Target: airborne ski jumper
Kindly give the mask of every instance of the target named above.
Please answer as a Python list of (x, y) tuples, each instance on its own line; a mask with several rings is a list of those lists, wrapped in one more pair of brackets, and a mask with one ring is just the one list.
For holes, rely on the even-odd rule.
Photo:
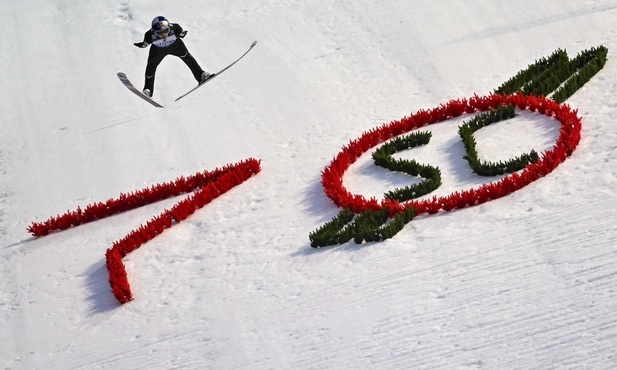
[(149, 97), (153, 96), (156, 70), (161, 61), (168, 55), (173, 55), (179, 57), (190, 69), (194, 77), (199, 85), (205, 82), (213, 75), (203, 70), (195, 59), (189, 52), (182, 40), (188, 33), (179, 24), (170, 23), (164, 16), (158, 16), (152, 20), (152, 28), (144, 34), (144, 38), (142, 42), (134, 43), (137, 47), (144, 48), (151, 45), (148, 58), (145, 74), (145, 80), (143, 94)]
[(198, 84), (193, 88), (175, 100), (178, 101), (221, 74), (237, 63), (253, 49), (258, 42), (254, 40), (249, 47), (242, 55), (225, 67), (216, 73), (208, 73), (201, 68), (195, 59), (189, 52), (181, 38), (186, 36), (187, 31), (182, 29), (181, 25), (169, 23), (165, 17), (160, 16), (153, 19), (151, 29), (145, 33), (144, 38), (142, 42), (134, 43), (136, 47), (145, 48), (151, 44), (145, 75), (145, 81), (143, 91), (141, 91), (132, 84), (124, 72), (118, 72), (117, 75), (121, 82), (132, 92), (155, 107), (164, 108), (161, 104), (152, 99), (154, 88), (155, 76), (157, 67), (166, 56), (171, 54), (182, 59), (191, 71)]

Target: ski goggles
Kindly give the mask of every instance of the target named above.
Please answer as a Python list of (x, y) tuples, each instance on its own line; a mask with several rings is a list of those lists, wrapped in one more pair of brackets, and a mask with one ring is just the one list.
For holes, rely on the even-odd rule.
[(168, 35), (170, 31), (170, 28), (168, 27), (160, 30), (154, 31), (155, 34), (160, 37)]

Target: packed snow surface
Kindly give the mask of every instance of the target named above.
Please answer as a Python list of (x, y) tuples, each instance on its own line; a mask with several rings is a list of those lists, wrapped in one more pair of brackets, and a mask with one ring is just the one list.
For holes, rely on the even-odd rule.
[[(317, 1), (125, 0), (98, 2), (67, 0), (0, 1), (5, 33), (0, 42), (0, 102), (0, 368), (17, 369), (144, 368), (244, 369), (617, 368), (617, 128), (617, 62), (617, 0), (497, 1)], [(582, 139), (573, 155), (551, 174), (506, 197), (471, 208), (417, 217), (392, 239), (379, 243), (345, 244), (314, 251), (307, 236), (340, 211), (322, 191), (321, 172), (344, 145), (372, 128), (455, 99), (487, 94), (528, 65), (560, 48), (571, 56), (601, 44), (609, 49), (609, 60), (602, 71), (567, 101), (583, 119)], [(180, 200), (175, 198), (37, 239), (25, 230), (32, 222), (163, 182), (248, 159), (261, 159), (261, 172), (124, 258), (135, 300), (121, 306), (110, 291), (104, 253), (115, 241)], [(168, 57), (158, 68), (154, 98), (166, 108), (157, 110), (128, 91), (115, 76), (121, 70), (141, 89), (148, 50), (134, 47), (159, 14), (189, 30), (184, 42), (203, 68), (212, 73), (229, 64), (257, 40), (255, 49), (227, 72), (176, 104), (174, 100), (196, 84), (189, 70), (179, 58)], [(549, 150), (560, 132), (557, 120), (523, 110), (517, 118), (480, 130), (476, 138), (485, 159), (506, 160), (524, 152)], [(469, 171), (456, 129), (469, 115), (426, 127), (434, 134), (430, 145), (396, 154), (441, 168), (443, 181), (440, 195), (488, 182)], [(409, 177), (376, 167), (367, 152), (343, 177), (348, 190), (370, 197), (409, 183)]]

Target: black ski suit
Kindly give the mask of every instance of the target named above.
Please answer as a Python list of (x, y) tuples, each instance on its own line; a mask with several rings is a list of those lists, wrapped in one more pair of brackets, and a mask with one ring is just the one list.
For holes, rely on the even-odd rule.
[(144, 47), (151, 44), (145, 74), (145, 80), (144, 89), (149, 89), (152, 95), (154, 92), (154, 82), (157, 67), (166, 56), (170, 54), (181, 58), (190, 69), (197, 82), (200, 82), (202, 74), (204, 71), (200, 66), (195, 59), (189, 52), (181, 38), (184, 37), (182, 27), (178, 24), (174, 24), (170, 23), (170, 32), (166, 38), (159, 37), (154, 33), (152, 29), (148, 31), (144, 34), (144, 39), (142, 43), (135, 43), (136, 46)]

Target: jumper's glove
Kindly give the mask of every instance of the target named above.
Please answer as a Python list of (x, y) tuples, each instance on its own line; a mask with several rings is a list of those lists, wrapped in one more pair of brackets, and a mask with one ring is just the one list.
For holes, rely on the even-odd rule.
[(134, 43), (135, 46), (141, 48), (146, 48), (149, 44), (145, 42), (140, 42), (138, 43)]
[(179, 34), (180, 39), (181, 38), (184, 38), (188, 32), (189, 31), (185, 30), (183, 31)]

